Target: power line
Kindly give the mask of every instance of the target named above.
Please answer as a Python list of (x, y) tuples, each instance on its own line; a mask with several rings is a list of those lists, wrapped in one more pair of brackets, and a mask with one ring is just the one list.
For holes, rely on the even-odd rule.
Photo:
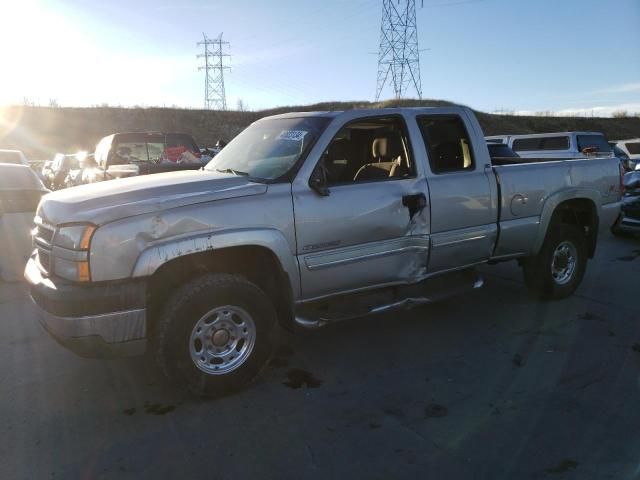
[(223, 32), (215, 39), (209, 39), (203, 32), (203, 41), (197, 42), (198, 46), (204, 46), (204, 53), (197, 55), (197, 58), (204, 58), (205, 65), (197, 67), (199, 71), (205, 70), (205, 85), (204, 108), (208, 109), (227, 110), (225, 86), (224, 81), (224, 70), (229, 69), (224, 63), (225, 58), (231, 56), (223, 52), (223, 46), (228, 46), (230, 43), (222, 40)]
[(383, 0), (383, 6), (380, 41), (378, 56), (378, 63), (376, 97), (377, 102), (386, 84), (390, 84), (393, 89), (395, 98), (399, 99), (405, 96), (410, 86), (414, 88), (418, 98), (422, 98), (419, 56), (416, 15), (415, 0)]

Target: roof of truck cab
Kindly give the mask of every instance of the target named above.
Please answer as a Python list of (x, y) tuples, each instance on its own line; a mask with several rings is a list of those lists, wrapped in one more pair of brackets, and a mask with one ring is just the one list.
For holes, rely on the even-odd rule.
[(365, 114), (368, 116), (372, 116), (396, 114), (404, 111), (411, 112), (422, 111), (429, 112), (461, 110), (466, 107), (456, 105), (437, 107), (393, 107), (373, 109), (355, 109), (335, 111), (322, 111), (300, 112), (291, 112), (263, 117), (259, 121), (263, 119), (282, 119), (291, 118), (318, 117), (335, 118), (344, 114), (352, 115)]
[(311, 112), (290, 112), (274, 115), (264, 117), (262, 118), (277, 119), (295, 118), (310, 117), (328, 117), (332, 118), (336, 117), (344, 111), (313, 111)]

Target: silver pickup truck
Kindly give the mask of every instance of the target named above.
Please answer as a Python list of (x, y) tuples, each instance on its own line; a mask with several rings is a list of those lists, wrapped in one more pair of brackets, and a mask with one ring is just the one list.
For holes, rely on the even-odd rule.
[(482, 131), (471, 110), (460, 107), (285, 114), (261, 119), (242, 132), (202, 170), (166, 173), (72, 188), (45, 196), (38, 208), (33, 235), (36, 248), (24, 272), (44, 327), (63, 345), (84, 356), (131, 355), (151, 351), (168, 377), (199, 394), (214, 395), (244, 386), (258, 375), (273, 351), (278, 326), (311, 328), (352, 317), (430, 302), (483, 285), (474, 268), (481, 264), (517, 260), (522, 266), (527, 287), (538, 297), (556, 299), (571, 295), (581, 281), (589, 258), (594, 255), (599, 230), (611, 228), (620, 213), (621, 171), (616, 158), (492, 166)]

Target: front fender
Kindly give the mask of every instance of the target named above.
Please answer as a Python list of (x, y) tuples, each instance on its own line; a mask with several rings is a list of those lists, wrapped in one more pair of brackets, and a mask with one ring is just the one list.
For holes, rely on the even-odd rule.
[(600, 194), (597, 190), (582, 188), (570, 188), (556, 193), (548, 197), (545, 201), (542, 208), (538, 233), (534, 242), (532, 253), (534, 255), (538, 253), (541, 249), (553, 215), (559, 205), (565, 201), (582, 199), (591, 201), (594, 205), (597, 217), (599, 217), (601, 201)]
[(145, 277), (153, 275), (160, 266), (174, 259), (188, 255), (232, 247), (253, 246), (266, 248), (273, 253), (290, 279), (293, 298), (298, 299), (300, 295), (300, 287), (299, 272), (295, 255), (290, 249), (287, 241), (279, 230), (266, 228), (252, 229), (236, 229), (197, 235), (179, 239), (151, 246), (140, 254), (133, 270), (132, 277)]

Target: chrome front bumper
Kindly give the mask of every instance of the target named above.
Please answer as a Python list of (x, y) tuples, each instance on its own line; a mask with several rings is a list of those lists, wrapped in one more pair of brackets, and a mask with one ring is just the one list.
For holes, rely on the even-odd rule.
[(66, 348), (83, 357), (98, 358), (112, 358), (141, 355), (146, 351), (146, 327), (145, 310), (137, 310), (82, 317), (61, 317), (50, 314), (38, 306), (34, 301), (39, 314), (38, 319), (47, 332), (59, 343)]
[[(84, 286), (66, 285), (55, 285), (51, 279), (42, 276), (32, 257), (25, 268), (25, 278), (30, 285), (31, 297), (36, 307), (40, 323), (51, 336), (62, 345), (81, 356), (97, 358), (131, 356), (143, 354), (146, 349), (146, 337), (147, 333), (146, 310), (137, 302), (130, 304), (131, 308), (120, 308), (127, 305), (117, 301), (112, 302), (114, 311), (91, 311), (90, 308), (96, 303), (93, 297), (100, 293)], [(140, 285), (117, 285), (117, 291), (110, 285), (111, 293), (104, 286), (105, 296), (110, 295), (117, 299), (126, 296), (117, 294), (120, 290), (127, 292), (134, 288), (134, 297), (138, 297)]]

